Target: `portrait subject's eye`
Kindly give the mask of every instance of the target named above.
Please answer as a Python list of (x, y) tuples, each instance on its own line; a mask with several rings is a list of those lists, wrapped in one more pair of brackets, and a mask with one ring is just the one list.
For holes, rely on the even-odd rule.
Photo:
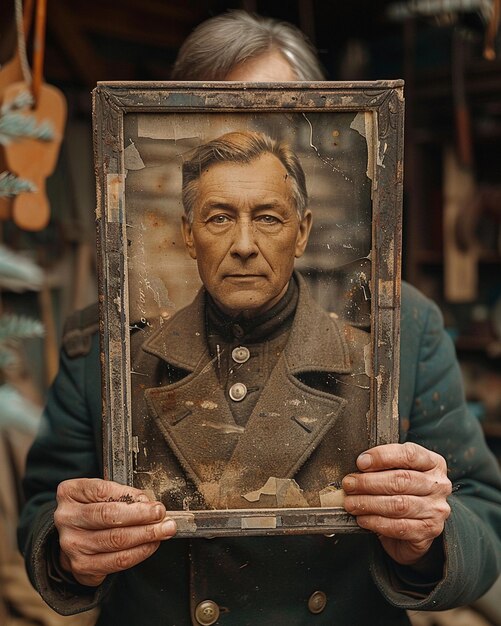
[(267, 214), (265, 215), (261, 215), (256, 218), (256, 222), (257, 221), (262, 224), (269, 225), (275, 225), (280, 223), (280, 220), (276, 217), (272, 215)]
[(229, 223), (230, 219), (227, 215), (223, 214), (219, 214), (211, 217), (210, 217), (208, 221), (213, 224), (219, 225), (219, 224), (223, 225)]

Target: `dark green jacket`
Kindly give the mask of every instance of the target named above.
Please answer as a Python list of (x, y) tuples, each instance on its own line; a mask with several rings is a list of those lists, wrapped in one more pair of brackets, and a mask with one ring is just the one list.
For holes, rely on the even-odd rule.
[[(49, 574), (50, 563), (57, 553), (57, 536), (53, 524), (56, 485), (63, 480), (76, 477), (97, 477), (101, 475), (101, 408), (98, 340), (88, 327), (73, 338), (91, 348), (86, 358), (71, 358), (63, 352), (60, 372), (51, 392), (41, 429), (29, 456), (25, 484), (27, 501), (19, 531), (19, 539), (33, 584), (51, 606), (61, 613), (76, 613), (101, 601), (100, 625), (182, 626), (197, 623), (192, 616), (198, 603), (209, 598), (221, 608), (218, 626), (328, 624), (352, 626), (409, 624), (404, 610), (441, 610), (474, 601), (494, 582), (501, 568), (501, 477), (495, 460), (487, 449), (478, 423), (467, 413), (454, 347), (444, 331), (439, 310), (414, 289), (404, 284), (402, 301), (400, 398), (401, 440), (414, 441), (445, 456), (455, 490), (449, 499), (452, 510), (443, 535), (445, 562), (443, 578), (437, 581), (419, 580), (403, 568), (397, 568), (384, 554), (377, 539), (371, 534), (225, 539), (171, 540), (163, 544), (154, 556), (129, 571), (109, 577), (98, 590), (56, 582)], [(315, 591), (325, 592), (327, 603), (322, 613), (312, 614), (307, 602)]]

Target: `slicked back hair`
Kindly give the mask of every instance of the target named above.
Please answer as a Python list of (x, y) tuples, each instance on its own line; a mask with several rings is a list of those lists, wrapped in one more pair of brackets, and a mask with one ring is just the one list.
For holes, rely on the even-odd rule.
[(324, 80), (324, 75), (314, 49), (301, 31), (292, 24), (248, 13), (241, 10), (233, 10), (203, 22), (190, 34), (181, 47), (171, 76), (173, 80), (186, 80), (223, 81), (231, 70), (246, 60), (256, 58), (266, 53), (277, 51), (285, 57), (298, 81), (307, 81)]
[(223, 162), (247, 164), (265, 154), (271, 154), (279, 159), (291, 180), (291, 199), (301, 220), (304, 214), (308, 199), (304, 171), (297, 156), (286, 143), (277, 141), (262, 132), (238, 131), (225, 134), (220, 137), (199, 146), (191, 153), (189, 159), (185, 160), (182, 167), (182, 199), (185, 215), (188, 222), (192, 222), (198, 190), (198, 182), (201, 174), (214, 164)]

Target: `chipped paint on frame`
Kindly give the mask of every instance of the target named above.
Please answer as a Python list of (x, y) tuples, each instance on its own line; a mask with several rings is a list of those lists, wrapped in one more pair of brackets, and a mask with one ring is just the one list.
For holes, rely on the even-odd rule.
[(108, 221), (114, 223), (122, 223), (124, 211), (124, 185), (125, 177), (123, 174), (111, 173), (107, 175), (107, 187), (106, 200), (107, 204), (106, 209), (106, 213)]
[[(305, 121), (312, 158), (326, 166), (330, 163), (332, 173), (347, 182), (352, 176), (348, 169), (338, 169), (317, 135), (317, 115), (336, 112), (352, 115), (352, 128), (365, 138), (367, 149), (366, 175), (372, 182), (371, 190), (373, 215), (372, 248), (363, 255), (372, 268), (370, 287), (373, 333), (371, 351), (364, 350), (365, 371), (373, 374), (371, 387), (372, 405), (368, 420), (373, 443), (397, 442), (397, 414), (399, 279), (401, 217), (403, 100), (402, 83), (377, 81), (373, 83), (330, 83), (267, 85), (214, 84), (209, 86), (168, 83), (100, 84), (94, 94), (98, 192), (97, 218), (100, 236), (100, 296), (102, 303), (103, 360), (104, 366), (103, 386), (105, 435), (104, 451), (106, 476), (132, 485), (138, 447), (132, 437), (128, 334), (129, 321), (129, 290), (126, 251), (131, 226), (127, 224), (128, 206), (124, 191), (126, 174), (133, 176), (143, 170), (154, 172), (155, 165), (143, 152), (135, 137), (123, 136), (123, 123), (128, 114), (139, 115), (139, 137), (157, 136), (178, 143), (180, 155), (190, 142), (200, 137), (215, 113), (229, 116), (219, 127), (232, 129), (231, 116), (251, 113), (258, 121), (260, 115), (300, 115)], [(182, 519), (179, 536), (215, 536), (219, 535), (359, 532), (353, 519), (339, 508), (311, 509), (197, 511)], [(138, 328), (148, 323), (147, 296), (162, 302), (159, 288), (147, 273), (144, 280), (145, 307)], [(163, 231), (145, 214), (145, 226), (149, 241)], [(175, 115), (195, 120), (194, 113), (200, 121), (187, 132), (188, 127), (175, 121)], [(169, 304), (162, 312), (166, 321), (173, 313)], [(208, 415), (219, 410), (211, 408), (213, 400), (207, 398)], [(322, 505), (329, 501), (332, 489), (322, 495)], [(215, 422), (207, 420), (204, 427), (213, 431)], [(302, 423), (309, 425), (313, 417), (307, 415)], [(157, 175), (158, 186), (165, 183)], [(155, 120), (164, 120), (163, 128)], [(170, 292), (165, 302), (172, 301)]]

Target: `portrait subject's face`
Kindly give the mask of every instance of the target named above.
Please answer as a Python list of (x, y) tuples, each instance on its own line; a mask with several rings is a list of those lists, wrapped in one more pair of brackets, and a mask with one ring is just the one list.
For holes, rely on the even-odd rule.
[(278, 158), (268, 152), (248, 164), (221, 162), (211, 166), (200, 176), (192, 224), (183, 217), (183, 236), (190, 256), (197, 261), (198, 269), (202, 282), (221, 310), (231, 315), (242, 313), (253, 316), (268, 310), (284, 295), (294, 267), (294, 259), (300, 257), (305, 250), (311, 226), (311, 214), (308, 210), (301, 221), (292, 200), (290, 176)]

